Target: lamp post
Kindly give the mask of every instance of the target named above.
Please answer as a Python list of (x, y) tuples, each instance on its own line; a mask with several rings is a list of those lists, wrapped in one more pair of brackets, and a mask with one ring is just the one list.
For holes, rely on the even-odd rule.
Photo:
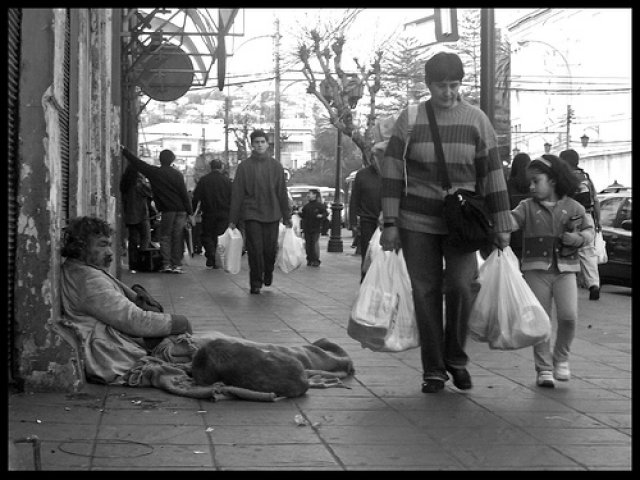
[(567, 101), (566, 118), (567, 122), (566, 137), (566, 148), (570, 149), (570, 126), (574, 111), (571, 106), (571, 103), (573, 87), (572, 73), (566, 56), (556, 47), (551, 44), (544, 41), (531, 39), (528, 39), (517, 42), (519, 46), (524, 46), (530, 43), (538, 43), (546, 46), (558, 54), (563, 60), (568, 73), (569, 83), (569, 90), (567, 96)]

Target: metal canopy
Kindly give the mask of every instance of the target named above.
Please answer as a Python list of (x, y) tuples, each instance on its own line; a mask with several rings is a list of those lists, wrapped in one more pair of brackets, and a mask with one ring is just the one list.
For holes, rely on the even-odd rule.
[[(166, 81), (170, 88), (178, 88), (175, 81), (191, 82), (180, 87), (185, 91), (194, 86), (207, 86), (212, 66), (217, 60), (220, 64), (218, 70), (223, 72), (227, 57), (224, 45), (224, 38), (229, 33), (239, 9), (235, 8), (221, 9), (210, 8), (188, 9), (142, 8), (129, 10), (123, 22), (123, 51), (128, 57), (126, 72), (127, 83), (147, 87), (151, 83), (158, 85)], [(187, 55), (191, 62), (181, 61), (172, 61), (171, 55), (183, 57)], [(218, 85), (221, 90), (225, 80), (218, 78)]]

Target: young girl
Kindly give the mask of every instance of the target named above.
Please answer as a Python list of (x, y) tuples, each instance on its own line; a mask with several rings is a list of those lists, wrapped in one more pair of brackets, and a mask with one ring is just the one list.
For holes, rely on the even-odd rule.
[(576, 273), (580, 271), (578, 248), (592, 241), (594, 234), (594, 223), (581, 204), (567, 196), (577, 188), (577, 180), (565, 163), (556, 156), (547, 154), (531, 161), (530, 166), (532, 197), (521, 201), (511, 212), (515, 229), (522, 229), (524, 238), (521, 267), (526, 281), (551, 318), (552, 302), (555, 302), (557, 317), (557, 331), (555, 345), (551, 354), (551, 339), (533, 346), (538, 387), (555, 387), (555, 380), (568, 381), (570, 377), (569, 358), (570, 347), (575, 333), (578, 305)]

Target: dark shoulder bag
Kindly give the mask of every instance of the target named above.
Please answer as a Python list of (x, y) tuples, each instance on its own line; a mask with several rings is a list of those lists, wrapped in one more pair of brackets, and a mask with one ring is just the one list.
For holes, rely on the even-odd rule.
[(443, 216), (449, 232), (447, 237), (450, 244), (461, 251), (470, 252), (489, 247), (493, 240), (493, 223), (486, 206), (484, 197), (473, 191), (465, 189), (458, 189), (453, 193), (449, 193), (452, 187), (449, 178), (438, 128), (430, 99), (425, 103), (436, 154), (442, 173), (442, 188), (448, 193), (444, 198)]

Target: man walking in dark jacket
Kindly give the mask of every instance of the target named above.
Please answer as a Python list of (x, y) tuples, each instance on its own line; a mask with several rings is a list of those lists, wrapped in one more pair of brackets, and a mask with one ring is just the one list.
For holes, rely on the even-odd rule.
[(189, 199), (183, 175), (171, 165), (175, 159), (174, 153), (170, 150), (162, 150), (159, 157), (161, 167), (150, 165), (137, 157), (123, 145), (122, 151), (125, 158), (130, 162), (132, 166), (149, 179), (151, 186), (156, 207), (161, 214), (160, 231), (160, 248), (163, 264), (162, 272), (169, 273), (183, 273), (182, 266), (182, 260), (184, 249), (183, 231), (189, 216), (193, 211)]
[(309, 201), (302, 207), (301, 218), (301, 229), (304, 234), (307, 263), (308, 266), (312, 266), (319, 267), (321, 262), (319, 258), (320, 253), (319, 244), (319, 239), (323, 223), (328, 216), (327, 207), (323, 202), (318, 189), (310, 189), (308, 195)]
[[(384, 150), (380, 151), (374, 151), (371, 165), (361, 169), (357, 172), (354, 181), (349, 206), (349, 216), (351, 228), (355, 236), (359, 238), (359, 250), (361, 254), (361, 266), (363, 266), (368, 246), (375, 229), (379, 227), (379, 218), (382, 210), (381, 199), (382, 180), (379, 168), (379, 155), (384, 154)], [(364, 278), (364, 271), (361, 275), (361, 282)]]
[(255, 130), (250, 135), (252, 150), (251, 156), (238, 165), (232, 186), (232, 191), (229, 228), (235, 228), (240, 220), (245, 220), (245, 241), (247, 250), (250, 274), (250, 290), (252, 294), (259, 294), (262, 286), (271, 286), (275, 264), (280, 220), (289, 229), (292, 225), (284, 169), (268, 152), (269, 146), (266, 133), (262, 130)]
[(210, 161), (211, 172), (201, 178), (198, 182), (194, 191), (192, 206), (195, 211), (199, 202), (202, 213), (202, 232), (201, 239), (205, 250), (206, 266), (210, 268), (217, 268), (221, 266), (215, 264), (215, 253), (218, 242), (218, 236), (223, 234), (229, 223), (229, 213), (231, 198), (231, 180), (223, 174), (223, 163), (216, 158)]

